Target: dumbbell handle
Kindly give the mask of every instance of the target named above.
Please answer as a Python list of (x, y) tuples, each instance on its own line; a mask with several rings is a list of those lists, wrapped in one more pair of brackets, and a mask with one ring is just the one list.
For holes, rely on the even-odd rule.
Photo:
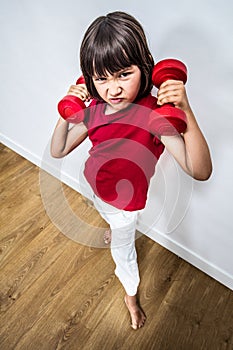
[[(150, 131), (154, 134), (162, 135), (166, 135), (170, 136), (178, 133), (182, 133), (186, 130), (187, 124), (186, 116), (184, 112), (179, 108), (175, 108), (172, 103), (167, 103), (157, 108), (150, 114), (149, 127)], [(185, 65), (180, 61), (176, 59), (165, 59), (155, 64), (152, 74), (152, 81), (154, 85), (159, 89), (162, 83), (168, 80), (181, 80), (185, 84), (187, 80), (187, 69)]]

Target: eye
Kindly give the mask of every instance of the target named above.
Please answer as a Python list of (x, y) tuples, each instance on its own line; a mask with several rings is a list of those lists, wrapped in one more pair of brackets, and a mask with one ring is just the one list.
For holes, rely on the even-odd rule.
[(131, 73), (132, 72), (127, 71), (125, 72), (121, 72), (119, 75), (120, 78), (124, 78), (128, 77)]
[(93, 77), (94, 81), (101, 82), (107, 81), (105, 80), (108, 78), (104, 77), (94, 77), (94, 79)]
[(129, 69), (129, 68), (125, 70), (120, 72), (119, 73), (118, 77), (121, 79), (125, 79), (130, 78), (130, 77), (133, 73), (132, 69)]

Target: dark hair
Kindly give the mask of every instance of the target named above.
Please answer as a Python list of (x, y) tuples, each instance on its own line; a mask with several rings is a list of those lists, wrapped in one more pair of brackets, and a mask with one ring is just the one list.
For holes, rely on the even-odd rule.
[(87, 30), (82, 41), (80, 51), (80, 59), (81, 69), (86, 82), (87, 88), (91, 96), (95, 98), (100, 99), (93, 82), (92, 77), (96, 74), (100, 76), (104, 76), (108, 73), (112, 74), (131, 65), (137, 65), (141, 72), (141, 86), (137, 98), (141, 98), (151, 92), (152, 86), (152, 71), (154, 64), (153, 58), (149, 50), (145, 34), (141, 24), (135, 18), (128, 14), (123, 12), (118, 11), (110, 13), (105, 16), (101, 16), (94, 20)]

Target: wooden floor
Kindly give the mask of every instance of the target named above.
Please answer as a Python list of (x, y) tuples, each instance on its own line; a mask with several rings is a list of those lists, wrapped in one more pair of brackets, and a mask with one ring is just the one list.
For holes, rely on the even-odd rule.
[[(129, 325), (130, 321), (128, 313), (123, 302), (124, 292), (114, 273), (114, 268), (109, 249), (92, 248), (78, 243), (70, 239), (56, 228), (47, 215), (41, 199), (38, 168), (6, 147), (1, 146), (1, 228), (0, 249), (1, 267), (0, 290), (1, 308), (0, 350), (52, 350), (56, 349), (87, 350), (117, 349), (134, 350), (184, 350), (218, 350), (233, 349), (233, 296), (232, 291), (211, 278), (146, 237), (142, 236), (136, 240), (141, 277), (140, 292), (141, 303), (147, 316), (145, 327), (137, 331), (132, 330)], [(91, 220), (101, 227), (106, 226), (95, 210), (86, 203), (79, 194), (63, 185), (68, 202), (82, 216)]]

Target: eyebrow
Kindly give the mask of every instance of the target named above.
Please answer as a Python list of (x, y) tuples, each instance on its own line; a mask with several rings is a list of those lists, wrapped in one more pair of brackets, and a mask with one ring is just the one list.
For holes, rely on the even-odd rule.
[(116, 74), (120, 74), (129, 70), (130, 69), (132, 69), (132, 64), (131, 66), (121, 69), (120, 70), (115, 72), (112, 74), (107, 71), (106, 70), (106, 74), (103, 74), (99, 75), (98, 73), (94, 72), (93, 77), (97, 78), (98, 77), (107, 77), (107, 73), (109, 73), (111, 75)]
[(120, 73), (126, 71), (130, 69), (132, 69), (132, 65), (128, 67), (127, 67), (116, 72), (116, 73)]

